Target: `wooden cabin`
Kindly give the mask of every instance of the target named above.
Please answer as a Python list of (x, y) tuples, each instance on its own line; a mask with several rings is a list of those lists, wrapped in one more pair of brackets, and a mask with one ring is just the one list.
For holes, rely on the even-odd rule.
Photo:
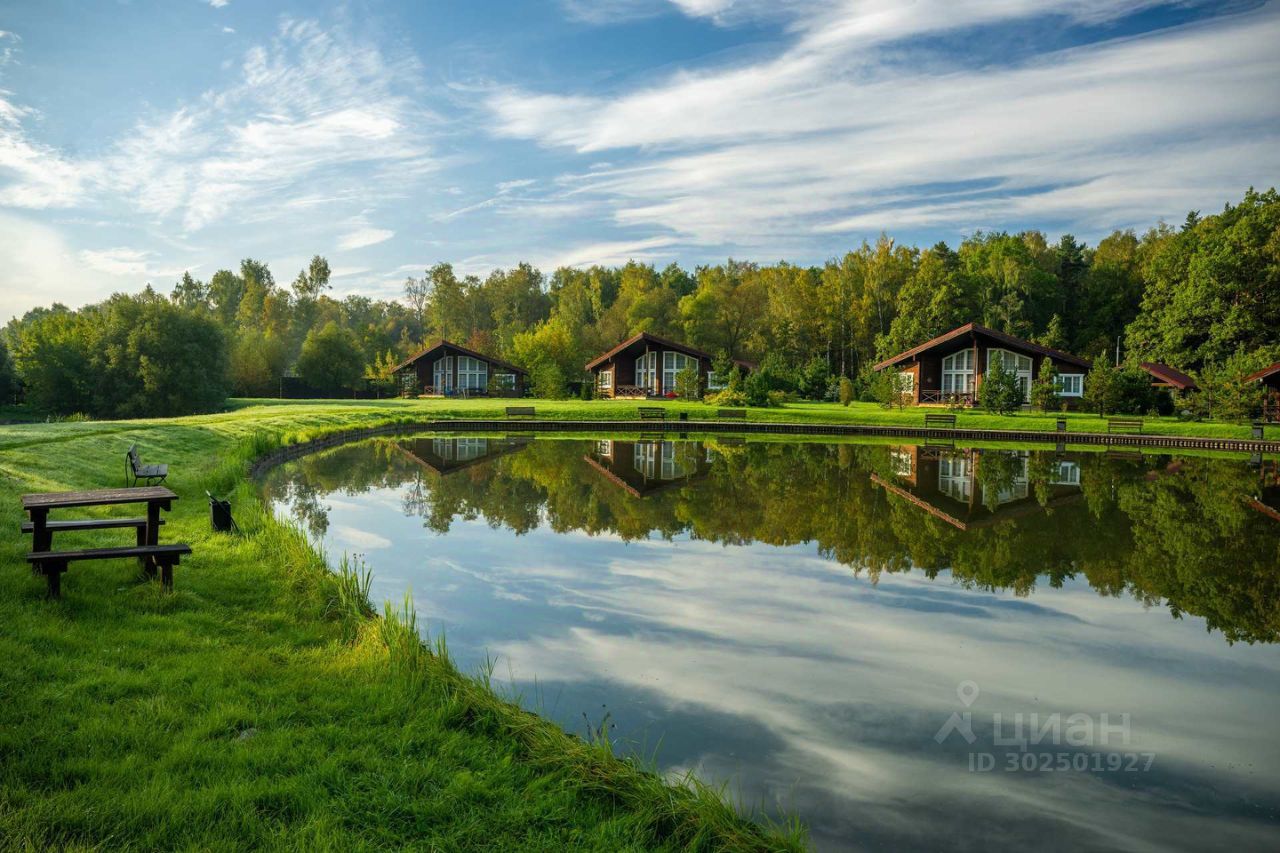
[(1091, 366), (1088, 360), (973, 323), (968, 323), (876, 364), (874, 371), (895, 370), (903, 377), (906, 396), (915, 405), (944, 404), (954, 400), (973, 406), (984, 375), (996, 359), (1001, 359), (1005, 368), (1014, 375), (1024, 394), (1024, 402), (1029, 402), (1032, 383), (1039, 374), (1043, 362), (1048, 358), (1059, 373), (1058, 394), (1069, 407), (1077, 407), (1083, 395), (1085, 377)]
[[(717, 377), (712, 369), (713, 355), (702, 350), (641, 331), (585, 365), (585, 370), (593, 375), (597, 396), (608, 398), (643, 398), (675, 395), (676, 379), (680, 372), (692, 366), (698, 370), (702, 391), (714, 391), (724, 388), (728, 377)], [(735, 359), (735, 364), (744, 371), (754, 370), (754, 363)]]
[(1269, 422), (1280, 423), (1280, 362), (1276, 362), (1268, 367), (1249, 376), (1246, 380), (1259, 382), (1264, 388), (1263, 419)]
[(527, 371), (506, 361), (486, 355), (442, 339), (394, 367), (394, 371), (402, 394), (410, 396), (464, 396), (523, 397), (527, 383)]

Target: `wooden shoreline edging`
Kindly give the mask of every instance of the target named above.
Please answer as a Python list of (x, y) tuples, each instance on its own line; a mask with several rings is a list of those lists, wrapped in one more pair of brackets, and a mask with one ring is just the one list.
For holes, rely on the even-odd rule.
[(422, 432), (618, 432), (653, 434), (714, 433), (827, 436), (859, 436), (932, 439), (960, 441), (1017, 442), (1165, 449), (1211, 450), (1244, 453), (1280, 453), (1280, 440), (1231, 439), (1176, 436), (1017, 430), (958, 429), (846, 424), (699, 421), (695, 420), (543, 420), (458, 419), (391, 423), (378, 426), (341, 430), (310, 441), (287, 445), (252, 461), (249, 474), (255, 477), (274, 466), (298, 457), (354, 441), (385, 435)]

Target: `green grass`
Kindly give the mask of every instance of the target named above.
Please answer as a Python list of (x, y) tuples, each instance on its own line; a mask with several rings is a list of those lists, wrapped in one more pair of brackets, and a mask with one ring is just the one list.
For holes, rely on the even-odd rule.
[[(412, 611), (388, 606), (382, 619), (373, 618), (362, 567), (348, 563), (333, 573), (300, 533), (274, 520), (244, 477), (246, 459), (287, 439), (301, 440), (330, 430), (438, 414), (420, 403), (245, 405), (233, 413), (168, 420), (12, 425), (0, 427), (0, 525), (5, 531), (0, 588), (0, 849), (151, 849), (593, 849), (799, 849), (804, 835), (796, 826), (764, 828), (743, 818), (718, 794), (691, 780), (676, 785), (611, 752), (609, 744), (579, 740), (498, 696), (484, 678), (458, 673), (441, 642), (423, 647)], [(191, 543), (195, 553), (176, 569), (174, 594), (165, 594), (125, 561), (72, 564), (61, 601), (47, 601), (23, 559), (30, 538), (18, 535), (23, 492), (120, 485), (125, 448), (136, 441), (145, 460), (169, 462), (178, 495), (162, 538)], [(242, 535), (213, 534), (209, 528), (204, 489), (231, 496)], [(120, 543), (119, 530), (59, 537), (60, 546)]]

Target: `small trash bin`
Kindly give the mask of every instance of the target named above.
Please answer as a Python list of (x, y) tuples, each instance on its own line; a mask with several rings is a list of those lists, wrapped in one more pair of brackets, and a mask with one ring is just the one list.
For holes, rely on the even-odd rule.
[(235, 526), (231, 513), (231, 505), (229, 501), (216, 498), (211, 493), (206, 492), (210, 505), (210, 517), (212, 529), (217, 532), (231, 532)]
[(1059, 432), (1065, 432), (1067, 427), (1067, 421), (1064, 419), (1058, 419), (1056, 422), (1056, 430)]
[(687, 422), (689, 419), (688, 412), (679, 412), (678, 420)]
[(1264, 424), (1258, 423), (1252, 424), (1252, 438), (1255, 440), (1262, 440), (1264, 437)]

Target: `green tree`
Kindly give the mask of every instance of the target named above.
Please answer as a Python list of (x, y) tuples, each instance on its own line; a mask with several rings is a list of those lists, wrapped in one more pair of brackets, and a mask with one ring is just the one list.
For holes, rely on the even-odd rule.
[(1203, 413), (1220, 420), (1236, 422), (1245, 422), (1257, 416), (1263, 404), (1264, 387), (1256, 381), (1248, 381), (1246, 377), (1269, 364), (1269, 354), (1265, 352), (1254, 353), (1238, 352), (1222, 362), (1207, 364), (1198, 372), (1197, 381), (1200, 390), (1194, 402)]
[(684, 400), (699, 400), (702, 395), (702, 383), (699, 369), (695, 365), (684, 368), (677, 373), (675, 379), (675, 391), (677, 396)]
[(364, 359), (357, 340), (351, 332), (331, 321), (318, 330), (313, 329), (304, 340), (297, 365), (298, 374), (306, 384), (324, 393), (337, 393), (354, 389), (364, 375)]
[(839, 403), (844, 406), (849, 406), (854, 399), (854, 389), (853, 382), (847, 377), (840, 377), (839, 384)]
[(1042, 360), (1040, 371), (1031, 388), (1030, 399), (1031, 404), (1044, 412), (1056, 410), (1060, 404), (1060, 398), (1057, 385), (1059, 374), (1051, 359), (1047, 358)]
[(171, 300), (179, 306), (190, 309), (209, 308), (209, 289), (205, 283), (193, 278), (188, 271), (183, 274), (182, 278), (175, 286), (171, 294)]
[(1023, 403), (1023, 389), (1019, 386), (1015, 373), (1007, 368), (1001, 358), (990, 359), (989, 365), (979, 384), (978, 393), (979, 404), (986, 410), (996, 414), (1009, 414), (1017, 410)]
[(326, 259), (319, 255), (314, 255), (310, 262), (308, 268), (300, 271), (292, 286), (295, 295), (300, 299), (314, 299), (330, 288), (331, 269)]
[(1082, 399), (1085, 406), (1102, 416), (1114, 411), (1119, 395), (1117, 371), (1105, 357), (1095, 359), (1090, 370), (1085, 379)]

